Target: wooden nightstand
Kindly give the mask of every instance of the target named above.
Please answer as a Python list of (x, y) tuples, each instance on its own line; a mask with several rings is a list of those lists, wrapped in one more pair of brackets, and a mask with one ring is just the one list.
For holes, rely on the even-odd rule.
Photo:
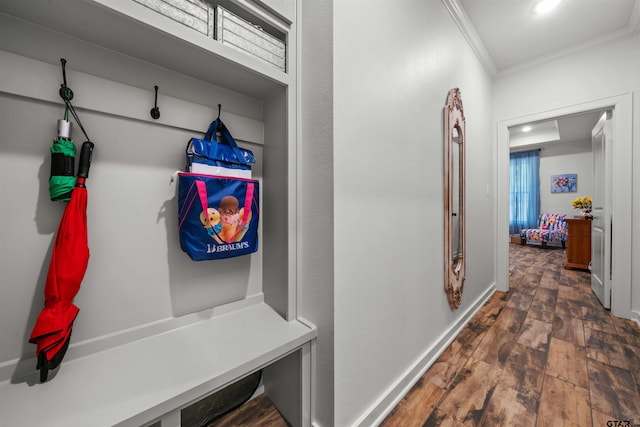
[(568, 269), (575, 268), (588, 270), (591, 259), (591, 220), (580, 218), (565, 218), (568, 225), (568, 233), (567, 242), (566, 261), (564, 268)]

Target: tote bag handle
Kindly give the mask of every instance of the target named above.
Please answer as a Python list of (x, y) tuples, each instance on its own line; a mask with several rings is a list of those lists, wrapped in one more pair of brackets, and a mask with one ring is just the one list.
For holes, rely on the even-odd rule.
[(220, 143), (225, 144), (231, 147), (238, 163), (246, 165), (250, 165), (245, 159), (231, 134), (222, 121), (218, 118), (211, 123), (206, 134), (204, 139), (211, 142), (208, 157), (213, 159), (216, 158), (217, 148), (218, 145), (215, 140), (214, 137), (218, 128), (220, 129), (221, 137)]

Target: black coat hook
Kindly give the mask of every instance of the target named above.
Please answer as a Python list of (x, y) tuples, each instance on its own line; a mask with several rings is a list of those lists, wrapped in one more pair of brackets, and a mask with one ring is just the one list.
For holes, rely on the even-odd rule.
[(154, 86), (155, 92), (155, 100), (154, 107), (150, 110), (150, 114), (152, 118), (157, 120), (160, 116), (160, 112), (158, 107), (157, 104), (158, 86), (156, 85)]
[(63, 79), (63, 83), (60, 88), (59, 93), (61, 97), (65, 102), (70, 101), (73, 97), (73, 93), (71, 89), (67, 87), (66, 74), (66, 59), (62, 58), (60, 59), (61, 63)]
[(221, 112), (221, 104), (218, 104), (218, 116), (216, 120), (218, 120), (218, 123), (216, 131), (219, 132), (221, 132), (222, 128), (221, 122), (219, 121)]

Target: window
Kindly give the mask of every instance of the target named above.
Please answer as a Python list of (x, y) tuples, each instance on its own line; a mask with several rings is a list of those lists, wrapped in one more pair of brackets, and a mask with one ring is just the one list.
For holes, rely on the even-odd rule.
[(539, 150), (532, 150), (530, 151), (518, 152), (510, 154), (510, 211), (509, 230), (510, 234), (519, 234), (521, 229), (528, 228), (535, 228), (540, 211), (540, 196), (539, 192), (540, 188), (539, 173)]

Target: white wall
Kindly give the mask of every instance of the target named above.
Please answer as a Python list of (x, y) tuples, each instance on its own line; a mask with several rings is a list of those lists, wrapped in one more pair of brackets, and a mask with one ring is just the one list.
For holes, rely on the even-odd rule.
[[(571, 147), (555, 146), (551, 145), (545, 147), (540, 153), (540, 213), (551, 213), (566, 214), (570, 216), (578, 215), (580, 213), (571, 207), (571, 201), (580, 196), (593, 196), (593, 156), (591, 152), (580, 149), (578, 153)], [(571, 193), (550, 193), (550, 176), (567, 173), (576, 173), (578, 178), (577, 192)]]
[[(632, 93), (634, 109), (632, 119), (633, 126), (632, 159), (621, 159), (631, 162), (634, 170), (638, 170), (640, 166), (640, 116), (636, 111), (640, 101), (640, 36), (632, 37), (583, 50), (563, 58), (500, 77), (495, 81), (493, 103), (493, 110), (496, 121), (512, 121), (520, 117), (558, 110), (611, 97)], [(631, 238), (631, 264), (632, 287), (630, 295), (632, 311), (640, 312), (640, 260), (640, 227), (635, 222), (629, 231)], [(632, 218), (638, 218), (640, 214), (640, 174), (633, 174), (631, 201)]]
[(333, 45), (332, 2), (299, 2), (302, 16), (301, 23), (302, 37), (299, 57), (301, 62), (300, 71), (300, 152), (301, 164), (300, 221), (301, 307), (300, 311), (302, 316), (314, 322), (318, 329), (315, 366), (315, 424), (322, 426), (334, 426), (334, 253), (333, 159)]
[[(481, 296), (493, 285), (494, 279), (493, 237), (493, 162), (491, 108), (492, 82), (440, 0), (386, 1), (343, 0), (334, 2), (334, 117), (333, 164), (334, 168), (335, 356), (335, 426), (371, 425), (375, 414), (411, 371)], [(467, 275), (461, 307), (455, 312), (450, 309), (443, 287), (443, 110), (448, 90), (460, 86), (467, 120)]]
[[(61, 82), (60, 57), (67, 57), (67, 80), (75, 95), (73, 100), (84, 126), (96, 145), (88, 184), (89, 199), (87, 210), (91, 259), (80, 291), (74, 302), (81, 310), (75, 322), (72, 343), (65, 360), (159, 331), (178, 316), (245, 298), (262, 298), (261, 253), (214, 263), (194, 263), (180, 250), (176, 225), (177, 207), (175, 187), (168, 187), (170, 176), (184, 166), (184, 149), (189, 138), (202, 134), (217, 112), (217, 102), (223, 103), (223, 118), (237, 138), (255, 141), (263, 139), (261, 118), (262, 107), (260, 102), (78, 40), (2, 17), (1, 27), (9, 36), (0, 38), (0, 125), (3, 135), (0, 144), (1, 219), (0, 234), (0, 380), (35, 372), (35, 346), (27, 342), (37, 316), (44, 304), (44, 285), (54, 237), (64, 207), (63, 203), (49, 201), (48, 184), (50, 164), (49, 148), (56, 135), (56, 122), (63, 116), (64, 107), (57, 93)], [(162, 118), (154, 122), (148, 113), (153, 106), (153, 84), (160, 86), (158, 102)], [(85, 138), (74, 123), (72, 135), (78, 147)], [(257, 124), (257, 131), (251, 137), (244, 125), (233, 127), (234, 123)], [(257, 144), (244, 144), (255, 152), (261, 163), (262, 147)], [(254, 171), (256, 178), (262, 175), (260, 164)], [(135, 86), (143, 80), (147, 83), (146, 87)], [(172, 98), (167, 92), (182, 96)], [(209, 105), (199, 104), (208, 98)]]

